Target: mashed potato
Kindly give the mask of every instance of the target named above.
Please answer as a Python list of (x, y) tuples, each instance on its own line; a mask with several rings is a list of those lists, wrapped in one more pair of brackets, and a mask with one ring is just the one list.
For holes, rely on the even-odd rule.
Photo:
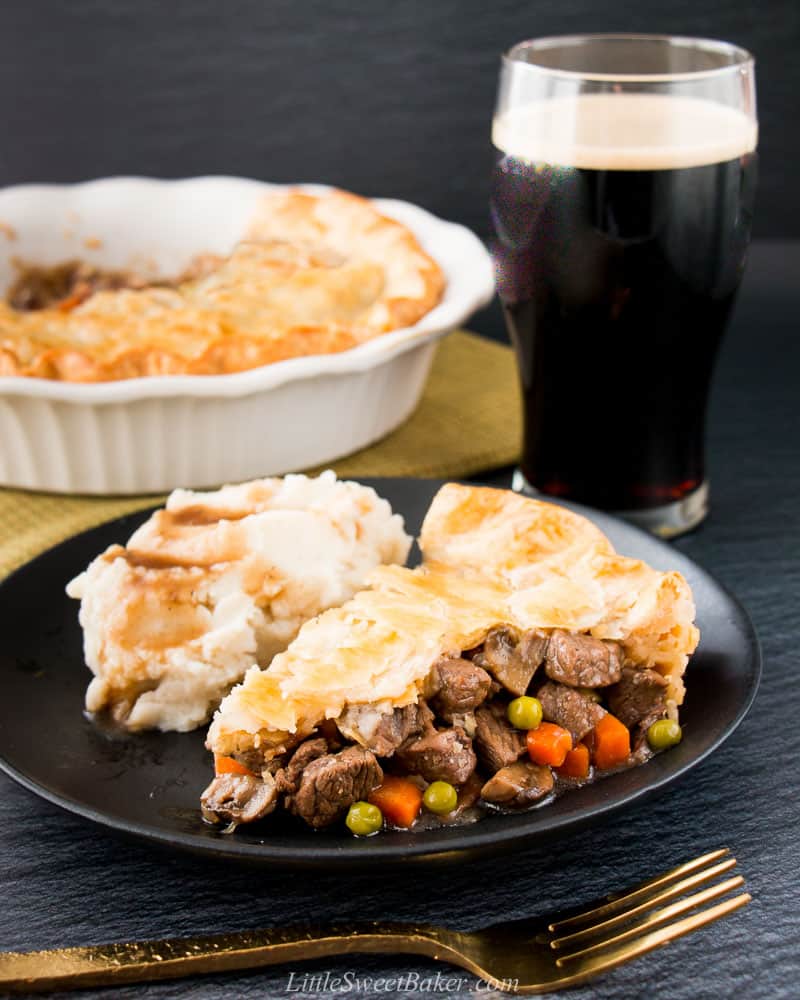
[(303, 623), (328, 608), (342, 604), (363, 586), (368, 573), (379, 564), (404, 563), (411, 543), (400, 516), (372, 489), (353, 482), (339, 482), (331, 471), (316, 478), (294, 475), (224, 487), (216, 492), (173, 491), (166, 504), (132, 535), (126, 546), (113, 545), (67, 586), (67, 594), (81, 601), (80, 614), (86, 661), (95, 676), (87, 689), (86, 706), (90, 713), (108, 709), (125, 728), (187, 731), (204, 723), (229, 689), (255, 664), (263, 668), (292, 641)]

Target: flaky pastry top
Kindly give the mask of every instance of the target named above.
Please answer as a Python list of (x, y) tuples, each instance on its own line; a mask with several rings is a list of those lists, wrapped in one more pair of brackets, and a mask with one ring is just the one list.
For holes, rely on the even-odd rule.
[(341, 607), (328, 611), (304, 625), (294, 642), (264, 672), (254, 667), (224, 701), (209, 730), (208, 746), (217, 752), (230, 753), (256, 746), (276, 754), (312, 731), (324, 718), (337, 718), (348, 704), (370, 704), (385, 712), (417, 700), (436, 658), (476, 647), (493, 627), (507, 624), (519, 629), (565, 629), (619, 642), (630, 665), (655, 668), (668, 679), (667, 697), (678, 706), (685, 696), (682, 675), (699, 638), (691, 589), (681, 573), (656, 571), (642, 562), (616, 554), (607, 538), (592, 523), (567, 509), (500, 490), (447, 484), (435, 496), (419, 538), (425, 561), (421, 568), (380, 567), (371, 574), (371, 585)]
[(226, 374), (297, 357), (341, 352), (387, 332), (415, 324), (440, 301), (445, 283), (442, 271), (406, 226), (381, 214), (370, 201), (340, 190), (314, 196), (296, 188), (263, 197), (246, 233), (227, 258), (198, 257), (197, 273), (172, 286), (97, 291), (81, 303), (62, 302), (34, 311), (19, 311), (0, 301), (0, 375), (20, 375), (79, 382), (106, 381), (165, 374)]

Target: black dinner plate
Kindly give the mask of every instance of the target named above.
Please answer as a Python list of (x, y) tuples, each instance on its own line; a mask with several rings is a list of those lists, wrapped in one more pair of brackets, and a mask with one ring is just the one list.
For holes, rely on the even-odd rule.
[[(554, 802), (520, 815), (489, 815), (475, 824), (405, 833), (391, 832), (363, 840), (353, 838), (343, 827), (315, 833), (291, 817), (274, 815), (261, 823), (226, 836), (202, 822), (198, 809), (199, 795), (212, 776), (211, 757), (203, 747), (205, 729), (186, 734), (152, 732), (133, 735), (105, 729), (83, 716), (83, 696), (90, 676), (83, 659), (77, 603), (65, 596), (65, 584), (111, 543), (123, 543), (150, 512), (123, 517), (77, 535), (37, 557), (0, 583), (0, 768), (36, 794), (72, 812), (114, 830), (161, 845), (226, 858), (277, 865), (332, 866), (453, 857), (508, 849), (594, 821), (668, 785), (709, 755), (734, 731), (753, 701), (760, 677), (760, 651), (752, 625), (744, 609), (714, 578), (674, 548), (613, 517), (575, 506), (607, 534), (618, 551), (662, 569), (680, 569), (693, 587), (702, 639), (686, 673), (687, 697), (680, 714), (685, 736), (680, 745), (642, 765), (563, 795)], [(439, 481), (387, 479), (370, 481), (406, 519), (407, 529), (416, 535)]]

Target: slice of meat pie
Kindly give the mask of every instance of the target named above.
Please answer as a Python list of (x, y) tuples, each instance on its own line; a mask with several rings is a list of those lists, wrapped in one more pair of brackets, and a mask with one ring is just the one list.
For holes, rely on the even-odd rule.
[[(408, 802), (433, 783), (452, 785), (459, 800), (465, 789), (482, 788), (482, 801), (493, 809), (527, 809), (559, 793), (563, 781), (593, 754), (592, 772), (636, 764), (645, 758), (629, 754), (628, 724), (665, 716), (675, 720), (684, 695), (682, 675), (698, 640), (691, 590), (679, 572), (658, 572), (642, 562), (617, 555), (604, 535), (585, 519), (565, 509), (504, 491), (448, 484), (439, 491), (427, 515), (419, 542), (426, 561), (420, 569), (380, 566), (370, 576), (371, 587), (305, 624), (287, 650), (275, 657), (269, 669), (252, 668), (224, 700), (211, 725), (206, 746), (216, 754), (218, 775), (202, 797), (206, 818), (244, 823), (281, 805), (315, 827), (339, 821), (353, 803), (368, 798), (384, 780), (396, 791), (399, 779), (411, 784)], [(261, 801), (253, 781), (266, 783), (269, 809), (255, 810), (250, 803)], [(658, 693), (644, 709), (629, 709), (642, 689)], [(242, 807), (236, 812), (237, 791), (229, 787), (231, 772), (240, 774)], [(611, 714), (609, 705), (626, 705), (623, 722)], [(571, 745), (578, 756), (559, 770)]]

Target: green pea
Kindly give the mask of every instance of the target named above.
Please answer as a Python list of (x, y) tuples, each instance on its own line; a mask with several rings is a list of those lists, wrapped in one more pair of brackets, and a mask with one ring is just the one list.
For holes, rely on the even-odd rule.
[(431, 783), (426, 789), (423, 795), (423, 801), (427, 809), (436, 814), (446, 814), (452, 812), (456, 807), (458, 799), (457, 791), (454, 786), (444, 781), (438, 780)]
[(543, 711), (541, 703), (536, 697), (521, 696), (514, 699), (508, 704), (507, 715), (509, 722), (516, 728), (523, 730), (538, 729), (543, 717)]
[(352, 833), (358, 836), (369, 836), (379, 831), (383, 825), (383, 815), (379, 807), (364, 801), (357, 801), (351, 805), (346, 816), (345, 823)]
[(647, 739), (650, 746), (654, 751), (664, 750), (676, 745), (682, 740), (682, 731), (681, 727), (677, 722), (670, 719), (660, 719), (650, 725), (647, 731)]

